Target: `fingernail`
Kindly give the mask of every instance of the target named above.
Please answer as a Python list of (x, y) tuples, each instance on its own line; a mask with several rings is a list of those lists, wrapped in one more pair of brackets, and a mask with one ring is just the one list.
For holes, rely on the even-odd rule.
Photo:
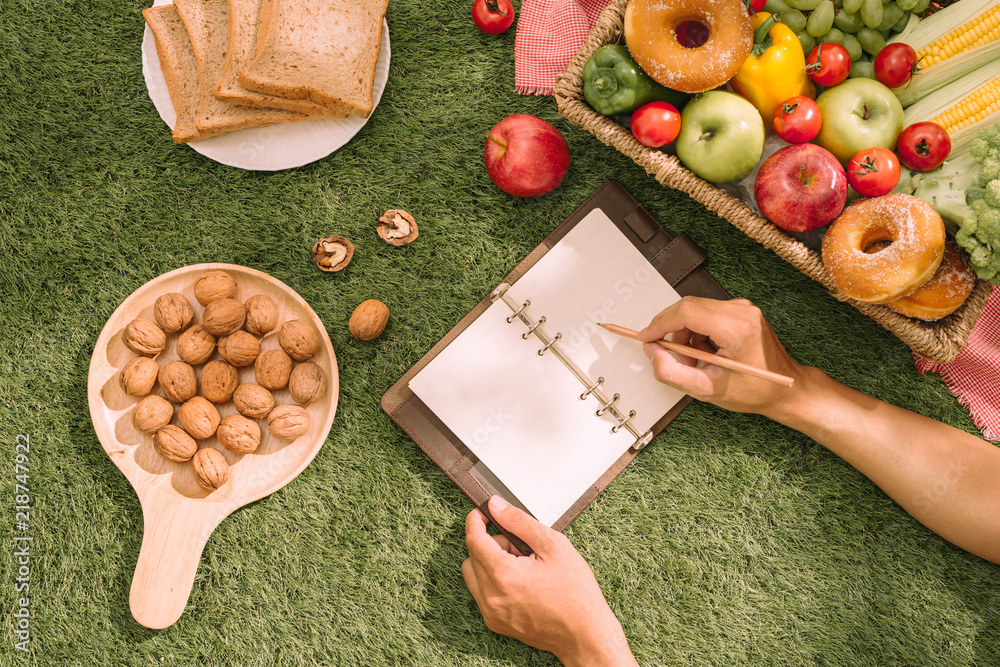
[(492, 512), (503, 512), (508, 506), (507, 501), (499, 495), (493, 495), (489, 501), (489, 507)]
[(654, 353), (652, 346), (649, 344), (643, 344), (642, 348), (645, 355), (648, 359), (652, 360)]

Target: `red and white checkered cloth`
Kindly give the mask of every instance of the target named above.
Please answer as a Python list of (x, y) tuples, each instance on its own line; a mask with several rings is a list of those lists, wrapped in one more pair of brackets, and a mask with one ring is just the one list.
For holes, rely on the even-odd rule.
[(610, 0), (522, 0), (515, 38), (515, 89), (518, 94), (535, 95), (550, 95), (555, 84), (556, 76), (562, 72), (576, 53)]
[(994, 288), (985, 307), (969, 337), (967, 344), (959, 353), (954, 361), (944, 364), (932, 362), (916, 357), (916, 367), (921, 374), (932, 372), (940, 373), (942, 378), (961, 403), (969, 412), (974, 422), (983, 432), (985, 439), (1000, 440), (1000, 288)]

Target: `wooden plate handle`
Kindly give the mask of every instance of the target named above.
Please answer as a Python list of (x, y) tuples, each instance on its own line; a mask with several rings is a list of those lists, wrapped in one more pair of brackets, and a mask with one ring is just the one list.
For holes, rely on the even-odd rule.
[(142, 498), (144, 525), (142, 544), (130, 590), (130, 606), (133, 617), (142, 625), (155, 630), (169, 627), (182, 615), (191, 591), (202, 552), (208, 539), (215, 528), (228, 513), (223, 503), (197, 503), (153, 492)]

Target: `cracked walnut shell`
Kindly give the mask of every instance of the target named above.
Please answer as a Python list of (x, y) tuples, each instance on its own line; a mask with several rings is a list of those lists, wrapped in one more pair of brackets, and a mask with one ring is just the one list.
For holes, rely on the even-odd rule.
[(378, 235), (389, 244), (397, 246), (407, 245), (418, 237), (418, 229), (413, 217), (405, 211), (397, 209), (392, 209), (385, 212), (379, 219), (377, 230)]
[(279, 349), (261, 351), (255, 362), (255, 377), (258, 384), (266, 389), (273, 391), (286, 388), (292, 367), (292, 361), (288, 354)]
[(127, 395), (140, 398), (150, 394), (156, 382), (159, 371), (159, 367), (153, 359), (143, 356), (138, 356), (129, 361), (122, 370), (119, 380), (121, 388)]
[(173, 403), (183, 403), (194, 396), (197, 391), (197, 381), (194, 369), (191, 365), (183, 361), (173, 361), (160, 368), (158, 375), (158, 380), (164, 396)]
[(245, 320), (246, 312), (244, 305), (240, 302), (232, 298), (221, 298), (213, 301), (206, 306), (202, 319), (202, 324), (208, 332), (215, 336), (227, 336), (236, 332), (243, 326)]
[(175, 425), (167, 425), (156, 432), (154, 439), (154, 449), (164, 458), (174, 462), (181, 463), (189, 461), (198, 449), (197, 442), (180, 427)]
[(278, 341), (280, 346), (289, 356), (298, 361), (306, 361), (312, 358), (318, 352), (320, 345), (319, 338), (311, 326), (304, 321), (296, 319), (287, 321), (281, 326), (278, 335)]
[(159, 394), (150, 394), (137, 403), (134, 409), (132, 417), (134, 426), (139, 430), (151, 434), (158, 431), (169, 423), (173, 415), (173, 405)]
[(235, 367), (239, 368), (247, 366), (254, 362), (260, 351), (260, 344), (256, 337), (245, 331), (238, 331), (230, 335), (222, 338), (218, 342), (218, 352), (224, 359)]
[(194, 310), (188, 299), (179, 293), (166, 293), (157, 298), (154, 304), (154, 318), (160, 327), (167, 333), (176, 333), (190, 327), (194, 317)]
[(389, 317), (388, 307), (378, 300), (370, 299), (363, 302), (353, 311), (348, 324), (350, 332), (357, 338), (364, 341), (370, 341), (381, 335), (385, 328)]
[(221, 420), (221, 417), (216, 407), (205, 398), (201, 396), (195, 396), (181, 405), (178, 411), (178, 420), (182, 428), (194, 438), (198, 440), (204, 440), (213, 436)]
[(235, 297), (236, 291), (236, 283), (230, 274), (221, 270), (213, 270), (202, 274), (196, 281), (194, 287), (195, 296), (199, 303), (204, 306), (218, 299)]
[(286, 404), (275, 407), (268, 416), (267, 423), (270, 433), (275, 437), (284, 441), (292, 441), (306, 434), (310, 424), (310, 417), (308, 413), (303, 407), (293, 404)]
[(290, 375), (288, 387), (292, 397), (296, 402), (302, 405), (308, 405), (322, 396), (326, 390), (327, 382), (323, 370), (317, 365), (311, 362), (307, 362), (296, 365)]
[(203, 367), (201, 377), (201, 390), (204, 397), (211, 402), (217, 404), (225, 403), (231, 399), (238, 384), (238, 373), (235, 367), (224, 361), (218, 360), (212, 360)]
[(126, 346), (133, 351), (143, 356), (154, 357), (162, 351), (166, 344), (166, 333), (154, 322), (145, 318), (136, 318), (127, 325), (123, 333), (123, 339)]
[(239, 414), (231, 414), (221, 420), (216, 433), (220, 443), (229, 450), (238, 454), (246, 454), (255, 451), (261, 443), (261, 430), (259, 425), (254, 421)]
[(245, 302), (246, 316), (244, 327), (251, 334), (255, 336), (263, 336), (271, 331), (276, 327), (278, 314), (276, 305), (270, 297), (262, 294), (252, 296)]
[(343, 236), (327, 236), (316, 241), (312, 248), (312, 258), (315, 265), (320, 269), (327, 272), (338, 272), (347, 266), (353, 257), (354, 251), (354, 244)]
[(255, 418), (265, 418), (274, 407), (275, 400), (271, 392), (257, 384), (249, 383), (239, 384), (233, 395), (233, 402), (238, 412), (246, 417)]
[(223, 454), (214, 448), (207, 447), (197, 451), (192, 459), (192, 464), (195, 480), (199, 486), (209, 491), (214, 490), (222, 486), (229, 480), (229, 466)]
[(176, 347), (177, 355), (184, 361), (193, 365), (202, 364), (210, 358), (216, 346), (216, 338), (200, 324), (195, 324), (181, 333), (177, 340)]

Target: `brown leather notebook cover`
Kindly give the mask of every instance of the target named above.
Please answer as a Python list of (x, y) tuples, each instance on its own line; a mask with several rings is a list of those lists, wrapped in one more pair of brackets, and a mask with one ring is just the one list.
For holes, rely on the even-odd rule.
[[(617, 181), (608, 181), (601, 186), (507, 275), (503, 281), (512, 285), (575, 225), (594, 209), (601, 209), (651, 264), (679, 294), (725, 299), (730, 297), (701, 266), (708, 257), (685, 233), (675, 238), (668, 234), (654, 217)], [(489, 518), (486, 501), (498, 492), (513, 503), (518, 502), (469, 449), (409, 388), (409, 381), (492, 304), (487, 295), (382, 396), (381, 407)], [(631, 462), (639, 451), (631, 447), (601, 477), (552, 527), (561, 531)], [(692, 400), (687, 395), (651, 428), (655, 437)], [(525, 544), (507, 534), (523, 553), (531, 553)]]

